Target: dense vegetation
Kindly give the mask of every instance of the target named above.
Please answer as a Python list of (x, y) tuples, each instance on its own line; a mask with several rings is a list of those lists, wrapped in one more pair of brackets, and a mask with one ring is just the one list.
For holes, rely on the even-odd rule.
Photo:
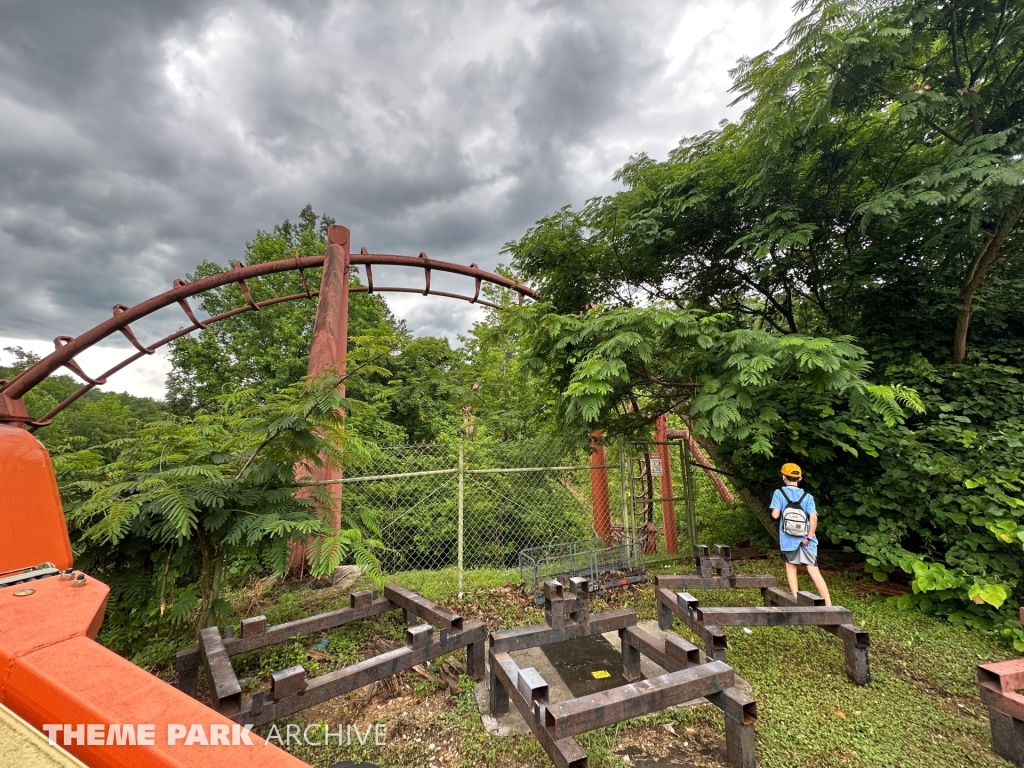
[[(381, 472), (428, 470), (457, 463), (456, 439), (472, 439), (465, 459), (480, 467), (494, 461), (487, 446), (547, 434), (557, 438), (544, 451), (558, 465), (558, 451), (574, 451), (577, 464), (586, 460), (568, 440), (561, 449), (555, 422), (541, 420), (532, 390), (521, 391), (521, 341), (493, 313), (453, 349), (446, 338), (413, 337), (378, 295), (352, 294), (346, 397), (340, 398), (328, 382), (304, 382), (316, 302), (307, 298), (231, 318), (172, 344), (167, 403), (93, 389), (37, 434), (53, 453), (78, 563), (111, 584), (110, 615), (102, 630), (105, 643), (146, 663), (164, 664), (194, 630), (216, 620), (225, 609), (222, 592), (257, 577), (288, 571), (288, 540), (307, 537), (318, 543), (309, 566), (312, 576), (324, 575), (340, 562), (358, 562), (370, 574), (450, 561), (455, 532), (440, 521), (456, 502), (430, 483), (352, 488), (347, 494), (341, 532), (330, 531), (315, 511), (332, 503), (323, 486), (296, 493), (303, 480), (296, 465), (316, 466), (321, 456), (354, 469), (378, 466)], [(508, 527), (536, 545), (550, 541), (544, 514), (569, 514), (558, 501), (570, 492), (552, 478), (523, 492), (510, 489), (511, 479), (494, 476), (476, 482), (478, 498), (466, 521), (473, 530)], [(248, 264), (323, 250), (328, 217), (319, 217), (307, 205), (296, 225), (286, 221), (246, 243), (244, 258)], [(467, 566), (516, 562), (518, 547), (500, 533), (468, 543)], [(79, 387), (70, 375), (52, 376), (25, 398), (30, 413), (45, 413)], [(304, 292), (299, 274), (284, 274), (249, 282), (255, 299)], [(391, 536), (409, 542), (404, 550), (382, 552), (377, 521), (396, 504), (420, 510), (401, 518)], [(202, 296), (200, 309), (211, 315), (245, 302), (237, 286), (231, 285)], [(397, 468), (388, 450), (412, 444), (436, 444)], [(14, 365), (0, 369), (0, 377), (9, 378), (38, 358), (13, 347)], [(525, 467), (533, 457), (526, 442), (518, 453), (505, 451), (500, 460)], [(195, 279), (229, 267), (203, 262), (189, 278)], [(517, 496), (515, 511), (500, 509), (496, 500)], [(497, 290), (486, 293), (491, 300), (506, 304), (510, 299)], [(581, 539), (589, 534), (588, 525), (574, 517)], [(309, 270), (307, 284), (319, 285), (319, 271)], [(387, 495), (388, 509), (375, 506)]]
[[(1020, 357), (1024, 341), (1024, 258), (1023, 7), (1017, 2), (840, 2), (803, 3), (806, 14), (778, 49), (741, 62), (734, 73), (734, 93), (750, 103), (741, 120), (684, 140), (665, 162), (637, 154), (618, 173), (624, 192), (553, 213), (506, 249), (518, 270), (541, 287), (551, 305), (520, 319), (543, 353), (536, 360), (564, 400), (562, 414), (588, 424), (607, 423), (624, 396), (644, 398), (684, 415), (721, 463), (750, 485), (770, 483), (779, 459), (800, 460), (823, 511), (822, 530), (833, 543), (860, 551), (879, 580), (899, 569), (913, 576), (914, 604), (977, 626), (1003, 626), (1024, 647), (1014, 608), (1021, 603), (1024, 562), (1021, 486), (1024, 393)], [(821, 382), (822, 373), (846, 376), (853, 372), (882, 391), (858, 388), (851, 399), (846, 381)], [(718, 334), (706, 339), (691, 325), (710, 324)], [(883, 408), (862, 408), (869, 391)]]
[[(543, 301), (520, 309), (498, 290), (488, 295), (505, 308), (491, 312), (454, 348), (444, 338), (414, 337), (378, 295), (352, 295), (345, 427), (332, 444), (354, 462), (388, 445), (469, 439), (480, 445), (539, 435), (573, 452), (588, 444), (590, 433), (646, 434), (661, 411), (691, 428), (752, 508), (762, 504), (782, 460), (799, 460), (823, 513), (820, 531), (831, 545), (861, 554), (878, 581), (902, 571), (915, 589), (903, 601), (972, 626), (1000, 629), (1024, 651), (1024, 637), (1014, 612), (1024, 598), (1024, 501), (1020, 496), (1024, 447), (1024, 304), (1018, 299), (1024, 288), (1024, 7), (1020, 3), (917, 0), (822, 1), (802, 4), (806, 15), (777, 49), (739, 62), (733, 92), (748, 106), (741, 119), (683, 141), (663, 162), (638, 153), (616, 174), (623, 191), (554, 212), (505, 248), (513, 273), (539, 287)], [(312, 533), (318, 524), (307, 501), (294, 501), (292, 465), (316, 454), (332, 412), (325, 390), (297, 386), (306, 370), (315, 302), (299, 300), (240, 315), (173, 343), (167, 405), (121, 395), (90, 393), (40, 434), (54, 450), (79, 549), (98, 570), (119, 575), (112, 604), (127, 606), (122, 645), (163, 616), (203, 624), (217, 612), (215, 584), (284, 568), (284, 540), (297, 529)], [(241, 257), (248, 263), (322, 252), (328, 219), (305, 207), (298, 219), (257, 233)], [(374, 519), (356, 516), (317, 564), (318, 573), (346, 557), (372, 565)], [(30, 412), (45, 412), (75, 385), (58, 375), (28, 396)], [(305, 290), (298, 274), (282, 274), (250, 283), (255, 299)], [(426, 550), (447, 547), (450, 537), (427, 517), (407, 521)], [(244, 302), (237, 285), (204, 295), (201, 309), (212, 314)], [(204, 261), (191, 278), (228, 268)], [(160, 495), (173, 491), (186, 494), (175, 508)]]

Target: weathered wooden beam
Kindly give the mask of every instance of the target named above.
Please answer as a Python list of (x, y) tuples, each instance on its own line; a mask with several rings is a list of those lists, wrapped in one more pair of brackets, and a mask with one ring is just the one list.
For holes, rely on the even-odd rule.
[(241, 708), (241, 688), (226, 651), (218, 628), (214, 626), (203, 629), (200, 633), (200, 651), (203, 664), (207, 671), (214, 700), (214, 705), (218, 712), (230, 717), (237, 714)]
[(385, 585), (384, 597), (396, 605), (417, 616), (433, 626), (448, 631), (457, 633), (463, 631), (463, 617), (444, 608), (411, 591), (394, 584)]
[(547, 706), (545, 714), (545, 726), (557, 740), (658, 711), (688, 701), (722, 691), (734, 685), (734, 674), (732, 668), (721, 662), (712, 661), (705, 664)]
[(637, 624), (636, 613), (631, 609), (617, 609), (589, 615), (589, 621), (583, 624), (570, 623), (559, 629), (553, 628), (545, 624), (532, 625), (494, 632), (490, 636), (488, 641), (490, 649), (493, 653), (508, 653), (549, 644), (616, 631)]

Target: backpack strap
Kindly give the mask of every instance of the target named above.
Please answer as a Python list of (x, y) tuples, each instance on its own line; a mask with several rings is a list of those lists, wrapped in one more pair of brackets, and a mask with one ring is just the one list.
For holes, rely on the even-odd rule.
[(786, 492), (785, 487), (779, 490), (781, 491), (783, 497), (787, 502), (791, 502), (796, 503), (807, 515), (806, 510), (803, 510), (802, 504), (808, 493), (805, 489), (799, 499), (795, 499), (789, 496)]

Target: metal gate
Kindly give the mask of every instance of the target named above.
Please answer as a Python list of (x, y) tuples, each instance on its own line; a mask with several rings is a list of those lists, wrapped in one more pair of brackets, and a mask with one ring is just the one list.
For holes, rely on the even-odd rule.
[(689, 555), (699, 541), (697, 529), (692, 457), (687, 440), (633, 441), (624, 442), (620, 450), (620, 481), (624, 491), (624, 505), (628, 505), (632, 532), (641, 552), (649, 555), (659, 551), (668, 552), (676, 541), (676, 553)]

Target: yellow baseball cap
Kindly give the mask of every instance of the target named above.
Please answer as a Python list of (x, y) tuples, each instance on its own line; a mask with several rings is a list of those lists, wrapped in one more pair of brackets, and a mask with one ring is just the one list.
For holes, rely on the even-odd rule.
[(795, 478), (802, 478), (802, 470), (796, 463), (787, 463), (782, 466), (781, 471), (782, 474), (788, 477)]

